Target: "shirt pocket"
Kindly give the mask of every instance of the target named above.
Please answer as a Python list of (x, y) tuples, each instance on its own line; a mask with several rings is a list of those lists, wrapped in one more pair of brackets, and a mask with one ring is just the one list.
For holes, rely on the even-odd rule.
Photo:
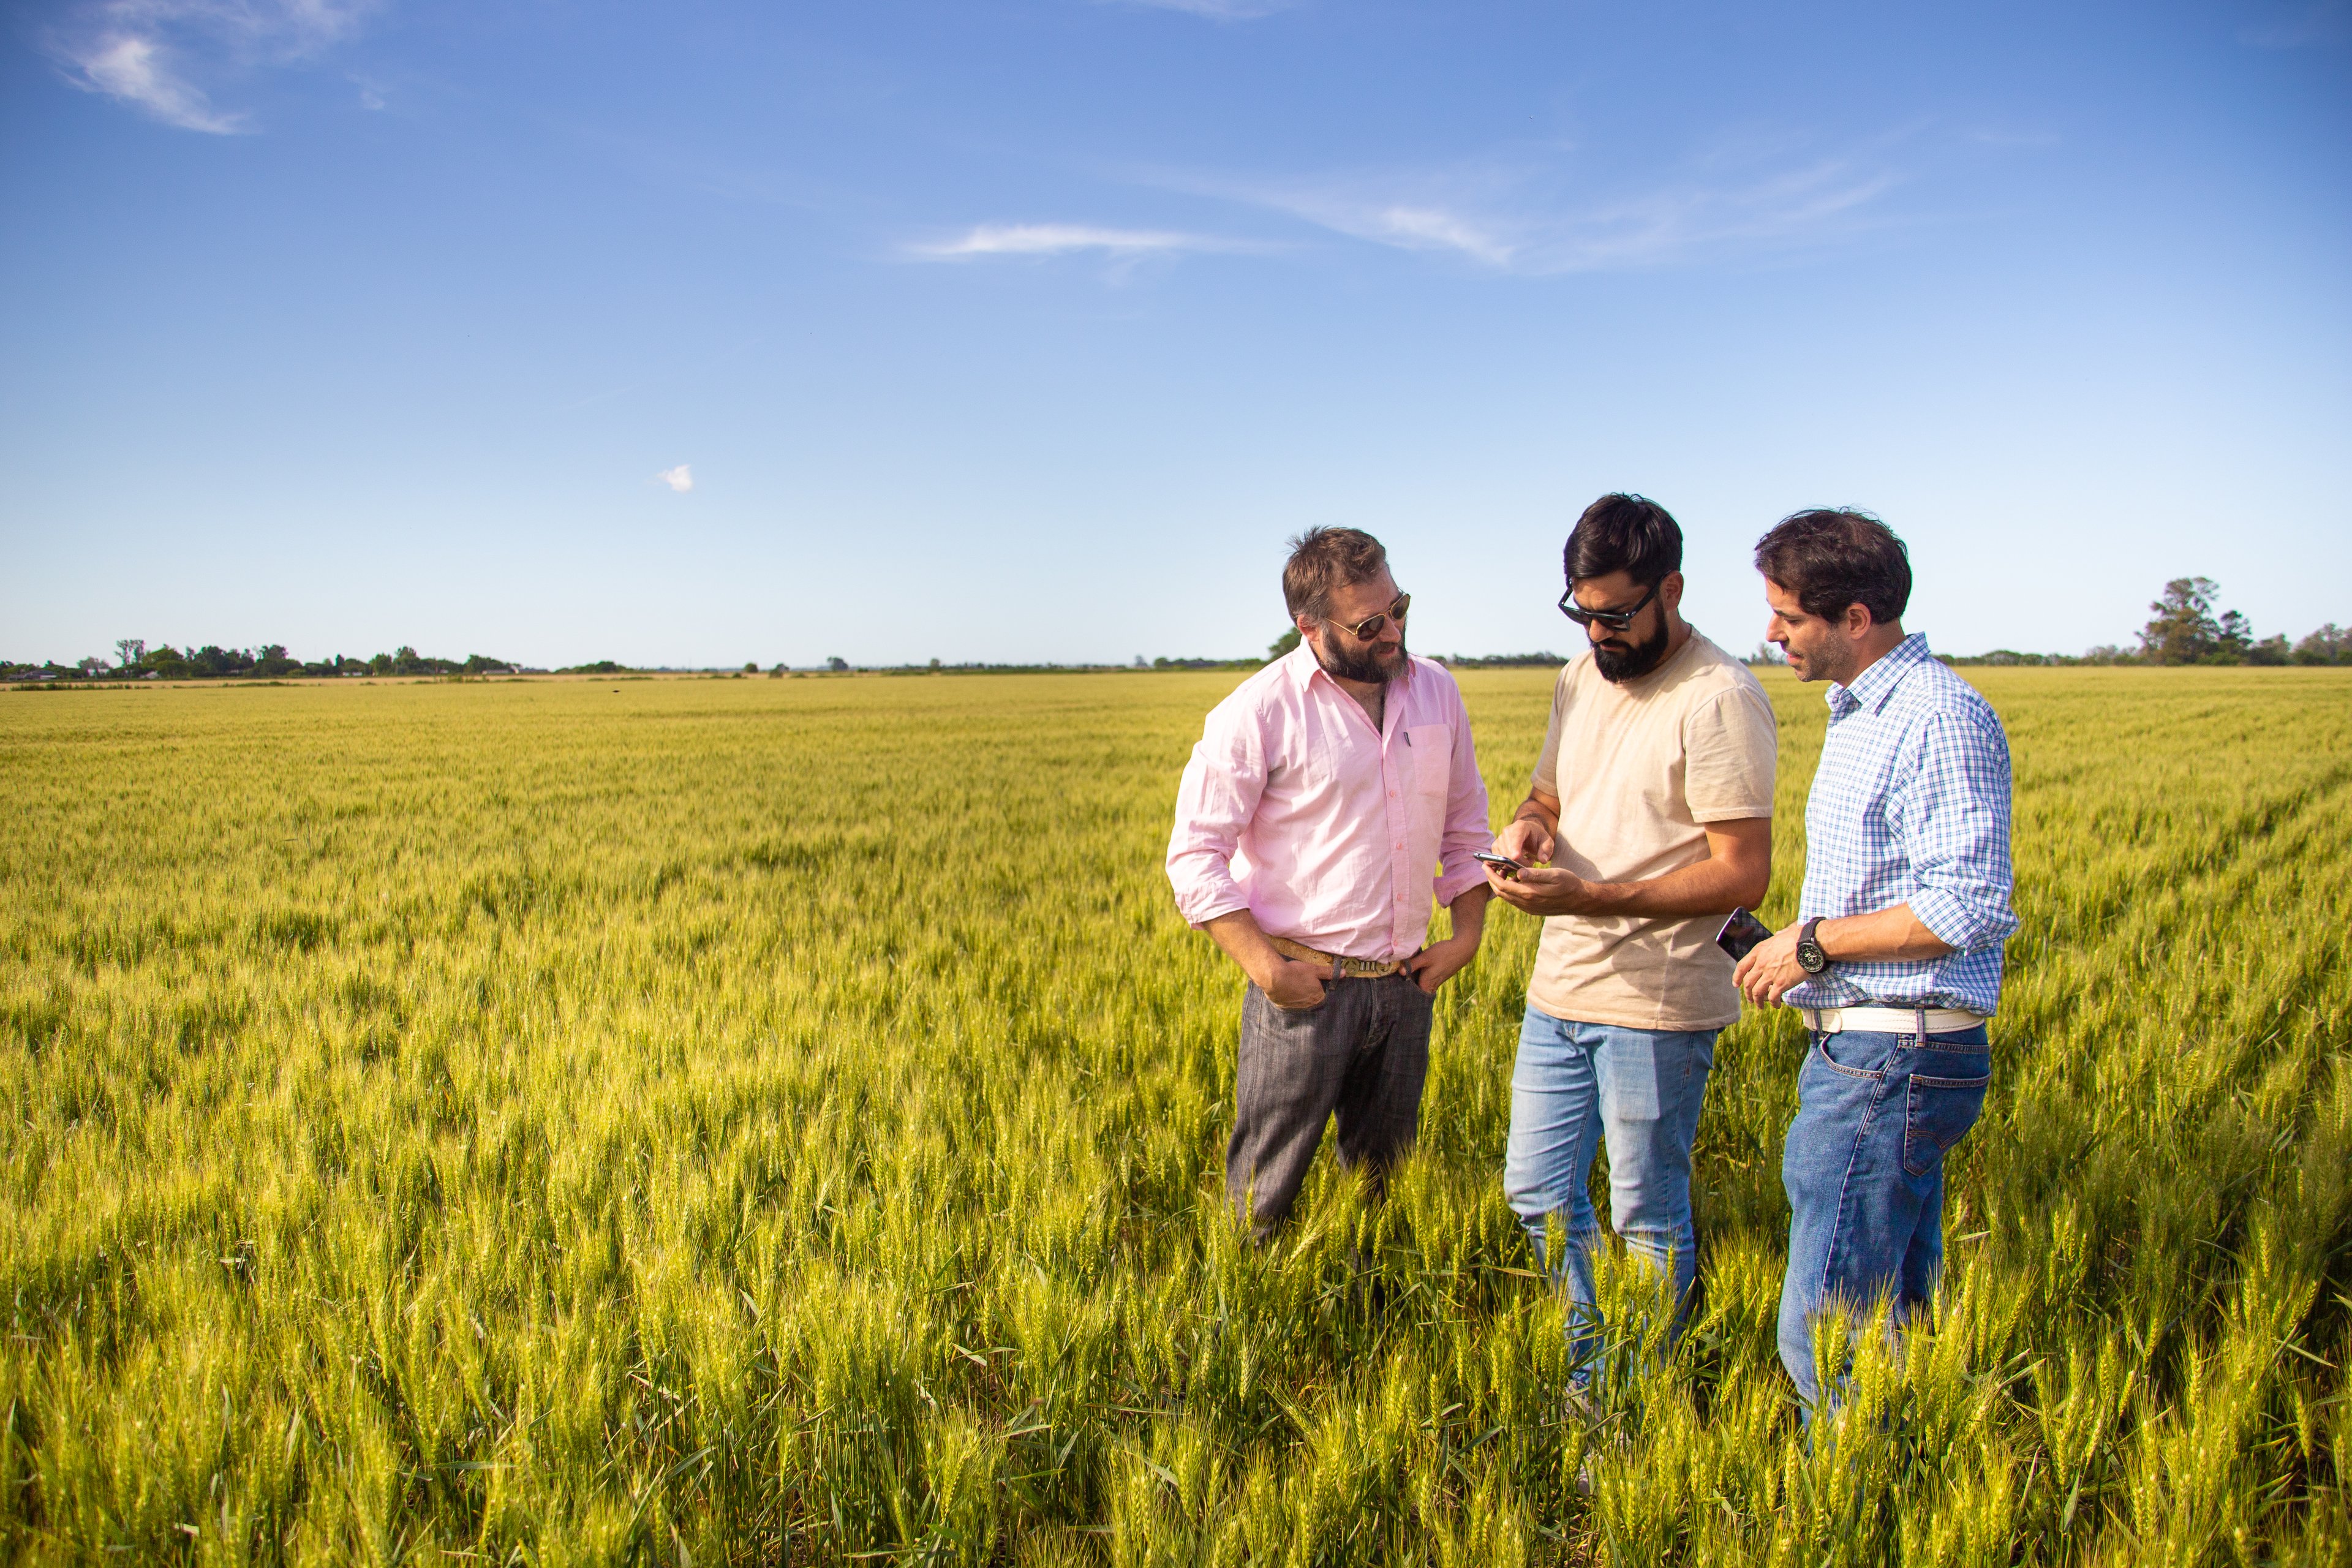
[(1451, 726), (1444, 724), (1416, 725), (1406, 731), (1411, 760), (1409, 785), (1417, 802), (1433, 804), (1442, 811), (1451, 784)]

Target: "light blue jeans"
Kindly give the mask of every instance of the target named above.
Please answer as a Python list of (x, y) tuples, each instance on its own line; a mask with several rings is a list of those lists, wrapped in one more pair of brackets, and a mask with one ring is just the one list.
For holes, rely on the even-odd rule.
[[(1568, 1293), (1575, 1381), (1589, 1379), (1598, 1325), (1592, 1260), (1600, 1227), (1587, 1188), (1587, 1173), (1604, 1141), (1610, 1160), (1612, 1226), (1631, 1254), (1670, 1274), (1678, 1315), (1696, 1275), (1690, 1181), (1691, 1150), (1718, 1030), (1675, 1033), (1559, 1020), (1529, 1005), (1524, 1017), (1512, 1083), (1512, 1110), (1505, 1167), (1505, 1195), (1528, 1229), (1538, 1262)], [(1547, 1258), (1547, 1231), (1555, 1215), (1566, 1244), (1559, 1258)]]

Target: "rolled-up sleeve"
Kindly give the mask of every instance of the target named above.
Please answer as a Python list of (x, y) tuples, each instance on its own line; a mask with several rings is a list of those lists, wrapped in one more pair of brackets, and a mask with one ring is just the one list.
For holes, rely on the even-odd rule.
[(1469, 720), (1456, 692), (1450, 777), (1440, 848), (1440, 867), (1434, 892), (1439, 904), (1447, 906), (1471, 887), (1484, 883), (1485, 871), (1472, 855), (1491, 846), (1493, 837), (1489, 826), (1489, 800), (1476, 760)]
[(1915, 882), (1909, 909), (1927, 930), (1959, 952), (1998, 947), (2019, 925), (2011, 905), (2013, 879), (2011, 839), (2011, 773), (2009, 749), (1999, 725), (1961, 714), (1939, 713), (1927, 720), (1916, 740), (1916, 770), (1897, 795), (1890, 824), (1898, 835)]
[(1265, 785), (1266, 765), (1263, 738), (1250, 714), (1220, 709), (1212, 713), (1181, 776), (1166, 865), (1180, 912), (1196, 928), (1217, 917), (1249, 906), (1247, 896), (1233, 876), (1230, 864)]

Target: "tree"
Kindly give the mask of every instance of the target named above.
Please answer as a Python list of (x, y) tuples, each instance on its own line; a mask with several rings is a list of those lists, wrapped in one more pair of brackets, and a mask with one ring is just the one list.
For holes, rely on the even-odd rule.
[(75, 668), (84, 677), (94, 677), (107, 673), (110, 668), (106, 659), (98, 656), (90, 656), (80, 659)]
[(747, 662), (742, 668), (742, 672), (746, 674), (755, 674), (759, 672), (759, 668), (755, 660)]
[(118, 640), (116, 645), (119, 666), (127, 670), (140, 665), (146, 656), (147, 647), (143, 639), (127, 638)]
[(2295, 645), (2293, 658), (2297, 664), (2316, 665), (2352, 662), (2352, 631), (2329, 623), (2311, 633)]
[(846, 661), (838, 656), (829, 656), (826, 664), (828, 670), (835, 672), (846, 672), (850, 667)]
[(1288, 628), (1268, 647), (1268, 656), (1270, 659), (1281, 658), (1295, 650), (1300, 645), (1301, 634), (1295, 625)]
[(2149, 605), (2153, 616), (2140, 633), (2145, 657), (2154, 663), (2186, 664), (2200, 661), (2216, 650), (2222, 631), (2212, 612), (2212, 601), (2218, 594), (2218, 584), (2210, 579), (2200, 576), (2174, 579), (2166, 584), (2161, 597)]
[(2287, 640), (2283, 634), (2274, 634), (2250, 646), (2245, 656), (2246, 663), (2260, 666), (2282, 666), (2290, 662), (2291, 655)]

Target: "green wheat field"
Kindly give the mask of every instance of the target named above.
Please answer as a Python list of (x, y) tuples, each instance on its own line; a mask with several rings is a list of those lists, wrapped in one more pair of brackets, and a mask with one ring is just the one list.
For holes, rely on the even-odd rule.
[[(1949, 1268), (1936, 1323), (1890, 1352), (1867, 1336), (1834, 1442), (1806, 1443), (1772, 1341), (1786, 1226), (1778, 1164), (1802, 1044), (1792, 1016), (1750, 1014), (1722, 1038), (1697, 1151), (1703, 1294), (1670, 1347), (1638, 1271), (1603, 1271), (1617, 1335), (1598, 1430), (1561, 1420), (1562, 1320), (1498, 1191), (1511, 1060), (1535, 925), (1498, 907), (1481, 959), (1442, 996), (1421, 1147), (1378, 1205), (1325, 1163), (1279, 1246), (1244, 1246), (1218, 1200), (1241, 980), (1174, 912), (1160, 867), (1178, 769), (1231, 674), (225, 687), (0, 696), (0, 1552), (23, 1562), (1183, 1563), (2340, 1563), (2352, 1559), (2352, 674), (2326, 670), (1973, 670), (2008, 724), (2017, 765), (2018, 912), (1986, 1118), (1952, 1159)], [(1517, 801), (1542, 734), (1549, 672), (1463, 675), (1497, 819)], [(1821, 695), (1774, 673), (1782, 757), (1772, 919), (1792, 912)]]

